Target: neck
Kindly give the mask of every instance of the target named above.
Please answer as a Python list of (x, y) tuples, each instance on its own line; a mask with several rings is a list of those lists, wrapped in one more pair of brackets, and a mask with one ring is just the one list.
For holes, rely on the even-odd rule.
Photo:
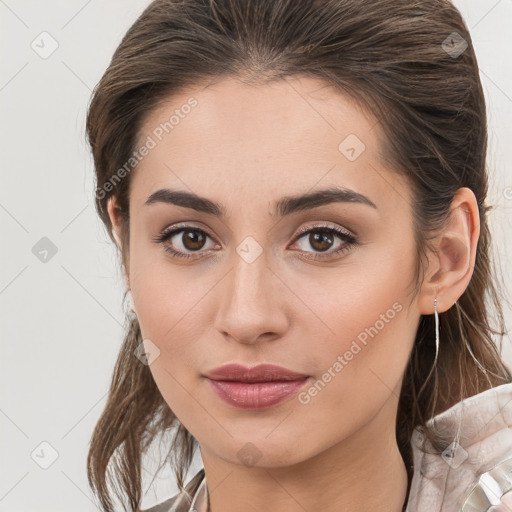
[(325, 512), (338, 512), (345, 509), (354, 512), (401, 512), (406, 497), (408, 481), (407, 472), (398, 448), (395, 434), (396, 400), (389, 400), (374, 418), (347, 438), (310, 458), (296, 464), (276, 467), (242, 466), (220, 458), (203, 445), (201, 451), (209, 494), (210, 512), (238, 512), (242, 510), (265, 510), (269, 512), (303, 512), (307, 510), (321, 510)]

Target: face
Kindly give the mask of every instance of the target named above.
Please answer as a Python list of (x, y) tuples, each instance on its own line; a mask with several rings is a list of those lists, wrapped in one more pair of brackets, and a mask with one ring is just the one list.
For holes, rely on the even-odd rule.
[[(255, 450), (258, 465), (277, 467), (302, 462), (356, 434), (387, 409), (385, 428), (394, 433), (394, 422), (400, 386), (420, 317), (412, 292), (416, 263), (411, 207), (411, 191), (405, 179), (385, 166), (380, 156), (385, 144), (378, 122), (346, 96), (311, 78), (296, 78), (267, 85), (249, 86), (232, 79), (192, 89), (168, 99), (146, 117), (138, 141), (149, 148), (131, 176), (129, 267), (128, 271), (132, 298), (148, 351), (156, 356), (149, 366), (161, 394), (177, 417), (206, 450), (225, 461), (242, 465), (243, 449)], [(278, 365), (307, 378), (268, 389), (270, 385), (240, 384), (229, 387), (237, 406), (221, 397), (206, 374), (230, 362), (252, 367), (261, 363)], [(216, 205), (161, 192), (149, 198), (161, 189), (200, 196)], [(302, 200), (294, 199), (327, 190), (340, 193), (315, 195)]]

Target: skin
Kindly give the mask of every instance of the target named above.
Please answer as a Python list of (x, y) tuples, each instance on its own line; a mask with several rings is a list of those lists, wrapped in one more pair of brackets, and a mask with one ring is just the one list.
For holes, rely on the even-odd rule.
[[(141, 142), (192, 96), (199, 102), (139, 164), (131, 176), (129, 261), (126, 276), (144, 339), (149, 339), (161, 352), (149, 366), (160, 392), (177, 417), (200, 443), (213, 512), (255, 511), (282, 512), (314, 511), (400, 511), (406, 495), (407, 475), (395, 438), (395, 422), (401, 384), (421, 315), (432, 315), (436, 296), (440, 313), (449, 309), (466, 289), (472, 274), (479, 231), (477, 204), (473, 193), (465, 187), (455, 194), (450, 219), (436, 240), (437, 251), (431, 254), (420, 292), (413, 295), (416, 255), (413, 233), (411, 189), (403, 177), (385, 166), (380, 156), (385, 140), (377, 120), (359, 108), (350, 98), (312, 78), (294, 77), (268, 85), (250, 86), (230, 78), (209, 86), (196, 86), (176, 95), (148, 114), (140, 131)], [(318, 381), (364, 330), (374, 325), (397, 302), (401, 308), (351, 359), (306, 405), (295, 397), (263, 410), (239, 409), (222, 402), (202, 374), (226, 363), (273, 363), (310, 376), (309, 385)], [(329, 186), (347, 187), (367, 196), (378, 208), (356, 203), (333, 203), (280, 218), (272, 216), (275, 200), (325, 188)], [(228, 215), (222, 218), (165, 203), (143, 205), (150, 194), (162, 187), (192, 192), (222, 204)], [(177, 250), (197, 255), (187, 260), (174, 258), (152, 239), (170, 226), (183, 222), (208, 234), (203, 246), (184, 245), (182, 232), (166, 242)], [(339, 256), (331, 253), (346, 241), (334, 234), (326, 253), (307, 234), (296, 240), (300, 227), (338, 226), (357, 234), (357, 244)], [(363, 142), (366, 149), (352, 162), (337, 147), (351, 133)], [(235, 249), (249, 235), (263, 248), (260, 256), (248, 264)], [(121, 236), (121, 221), (114, 198), (107, 207), (117, 236)], [(253, 452), (255, 463), (247, 464), (236, 454), (244, 447)]]

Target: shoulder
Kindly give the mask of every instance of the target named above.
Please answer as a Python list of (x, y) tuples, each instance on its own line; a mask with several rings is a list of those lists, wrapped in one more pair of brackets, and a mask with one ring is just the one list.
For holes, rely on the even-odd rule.
[(187, 484), (183, 490), (170, 498), (148, 509), (141, 510), (141, 512), (188, 512), (191, 505), (204, 478), (204, 468), (202, 468)]
[[(428, 441), (423, 444), (424, 434), (415, 428), (411, 441), (414, 463), (414, 472), (410, 493), (409, 510), (420, 512), (432, 510), (460, 510), (467, 500), (471, 501), (485, 487), (480, 484), (485, 478), (488, 486), (491, 477), (498, 482), (503, 479), (503, 475), (512, 472), (512, 383), (506, 383), (465, 399), (430, 420), (428, 424), (433, 425), (449, 439), (449, 446), (441, 453), (434, 449)], [(492, 500), (487, 497), (489, 507)], [(509, 489), (502, 489), (502, 494)]]

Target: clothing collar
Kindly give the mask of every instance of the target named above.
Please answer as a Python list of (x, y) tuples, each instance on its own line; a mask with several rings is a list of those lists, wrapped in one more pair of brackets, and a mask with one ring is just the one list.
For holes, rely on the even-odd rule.
[(410, 491), (407, 512), (460, 512), (464, 503), (477, 484), (480, 477), (512, 457), (512, 382), (492, 388), (463, 400), (428, 421), (427, 426), (436, 426), (448, 441), (448, 445), (442, 453), (434, 449), (427, 439), (423, 447), (424, 434), (418, 426), (413, 432), (411, 440), (414, 468), (414, 472)]

